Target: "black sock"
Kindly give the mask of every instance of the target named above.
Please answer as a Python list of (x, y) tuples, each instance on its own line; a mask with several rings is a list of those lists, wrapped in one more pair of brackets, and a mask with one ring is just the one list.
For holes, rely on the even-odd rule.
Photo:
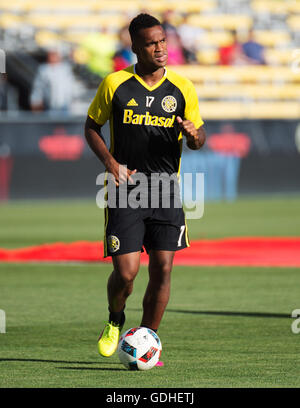
[(151, 328), (152, 327), (146, 326), (142, 326), (140, 327), (144, 327), (149, 329), (156, 333), (157, 333), (157, 328), (156, 330)]
[(110, 312), (109, 315), (109, 322), (113, 322), (113, 323), (122, 327), (124, 325), (125, 321), (125, 317), (124, 308), (122, 311), (118, 312)]

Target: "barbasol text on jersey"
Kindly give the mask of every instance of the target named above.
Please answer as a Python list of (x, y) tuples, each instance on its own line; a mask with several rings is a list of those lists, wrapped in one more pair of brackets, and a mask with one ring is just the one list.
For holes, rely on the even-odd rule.
[(125, 124), (143, 125), (148, 126), (157, 126), (161, 127), (170, 128), (174, 127), (175, 115), (171, 115), (173, 116), (171, 118), (167, 118), (162, 116), (153, 116), (147, 111), (146, 110), (146, 114), (134, 114), (134, 111), (130, 109), (124, 109), (123, 122)]

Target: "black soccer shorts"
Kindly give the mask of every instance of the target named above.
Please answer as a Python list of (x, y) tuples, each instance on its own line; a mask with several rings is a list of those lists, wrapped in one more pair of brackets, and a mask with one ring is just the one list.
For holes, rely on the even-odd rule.
[(132, 252), (143, 251), (143, 247), (146, 249), (147, 253), (151, 250), (160, 250), (175, 251), (189, 247), (188, 233), (183, 208), (129, 208), (111, 208), (107, 207), (105, 210), (105, 226), (104, 249), (104, 257), (124, 254)]

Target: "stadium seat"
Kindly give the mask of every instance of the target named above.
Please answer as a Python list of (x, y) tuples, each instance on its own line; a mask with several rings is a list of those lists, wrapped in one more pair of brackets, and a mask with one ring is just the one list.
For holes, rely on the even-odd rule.
[(253, 0), (251, 3), (251, 7), (253, 11), (257, 14), (264, 13), (268, 13), (272, 15), (281, 15), (281, 16), (290, 14), (295, 13), (300, 13), (300, 2), (297, 0), (281, 0), (277, 1), (271, 0)]
[[(61, 40), (62, 40), (68, 43), (77, 44), (81, 44), (84, 40), (88, 34), (88, 32), (79, 30), (77, 31), (73, 31), (69, 30), (60, 36)], [(118, 40), (117, 35), (114, 33), (109, 34), (109, 35), (111, 39), (117, 42)]]
[(109, 29), (113, 31), (118, 31), (127, 21), (126, 16), (120, 14), (110, 15), (109, 16), (100, 14), (99, 15), (90, 15), (82, 16), (78, 18), (70, 20), (68, 27), (69, 29), (73, 28), (84, 28), (93, 29), (96, 31), (100, 30), (100, 28), (104, 28)]
[(141, 1), (139, 0), (130, 0), (123, 2), (125, 1), (119, 0), (101, 0), (103, 1), (98, 1), (94, 2), (93, 7), (94, 11), (105, 12), (105, 13), (118, 12), (125, 12), (129, 10), (133, 11), (134, 12), (139, 9), (141, 5)]
[[(218, 46), (213, 46), (213, 40), (211, 43), (207, 42), (203, 39), (203, 40), (199, 38), (197, 41), (197, 45), (199, 46), (199, 50), (197, 53), (197, 59), (200, 64), (209, 65), (217, 65), (219, 62), (219, 55)], [(294, 58), (293, 53), (295, 50), (290, 48), (282, 49), (266, 48), (264, 53), (267, 65), (278, 65), (276, 66), (285, 65), (290, 65)], [(208, 48), (201, 47), (201, 44), (206, 44), (210, 43), (210, 47)], [(226, 40), (224, 36), (224, 44)]]
[(279, 47), (286, 46), (290, 43), (291, 39), (289, 32), (281, 30), (276, 30), (272, 31), (268, 30), (255, 30), (254, 32), (254, 36), (256, 40), (257, 41), (261, 44), (266, 47)]
[(120, 15), (115, 15), (108, 18), (106, 16), (97, 14), (95, 15), (81, 15), (80, 18), (75, 15), (57, 14), (59, 15), (51, 14), (52, 15), (44, 14), (38, 14), (34, 15), (30, 15), (26, 21), (34, 27), (39, 28), (45, 28), (58, 29), (62, 30), (74, 28), (84, 28), (88, 31), (93, 30), (97, 31), (104, 27), (109, 28), (116, 30), (125, 22), (124, 17)]
[(293, 57), (293, 49), (277, 49), (269, 48), (265, 50), (265, 56), (266, 60), (269, 65), (286, 65), (291, 64)]
[[(300, 31), (300, 15), (291, 15), (287, 20), (288, 27), (293, 31)], [(300, 9), (300, 5), (299, 8)], [(300, 10), (298, 11), (300, 12)]]
[(192, 14), (188, 19), (188, 23), (193, 26), (198, 27), (205, 29), (209, 29), (213, 30), (216, 29), (231, 30), (248, 29), (252, 26), (253, 22), (252, 18), (247, 15), (239, 15), (217, 14), (204, 15)]
[(36, 15), (32, 14), (34, 15), (29, 15), (25, 20), (26, 23), (29, 24), (35, 28), (55, 30), (60, 29), (65, 29), (70, 18), (68, 16), (64, 15), (53, 15), (55, 14), (49, 15), (45, 14), (45, 15), (36, 14)]
[(76, 12), (78, 13), (87, 12), (92, 12), (92, 6), (95, 2), (95, 0), (89, 0), (84, 2), (76, 0), (72, 1), (68, 0), (60, 1), (55, 0), (53, 1), (48, 0), (38, 1), (30, 1), (26, 3), (26, 8), (28, 12), (40, 14), (39, 13), (51, 12), (52, 13), (60, 13), (64, 12), (68, 14)]
[(226, 31), (204, 31), (195, 39), (196, 45), (202, 51), (203, 47), (207, 48), (212, 47), (219, 47), (227, 45), (232, 41), (232, 36), (230, 32)]
[(283, 119), (298, 119), (300, 114), (300, 104), (297, 102), (271, 102), (267, 103), (261, 102), (256, 102), (249, 105), (248, 107), (244, 106), (244, 117), (254, 118), (259, 119), (259, 118), (268, 119), (274, 119), (280, 117)]
[(287, 3), (289, 13), (296, 13), (294, 14), (300, 13), (300, 4), (299, 0), (298, 1), (293, 0), (289, 0)]
[(203, 1), (193, 0), (186, 0), (185, 2), (181, 3), (175, 0), (152, 0), (151, 3), (145, 5), (145, 2), (142, 0), (131, 0), (127, 1), (119, 0), (114, 0), (108, 1), (107, 0), (98, 2), (94, 5), (94, 9), (100, 11), (106, 12), (117, 11), (123, 11), (127, 12), (129, 10), (133, 12), (141, 10), (148, 10), (154, 12), (161, 12), (170, 9), (176, 10), (176, 12), (184, 13), (191, 12), (198, 13), (210, 11), (214, 10), (217, 6), (217, 2), (214, 0), (207, 0)]
[(204, 85), (196, 85), (196, 90), (200, 99), (238, 99), (242, 100), (244, 99), (267, 100), (300, 100), (300, 85), (276, 85), (271, 84), (262, 86), (257, 84), (208, 84)]
[(168, 9), (172, 9), (179, 13), (200, 13), (213, 12), (217, 7), (217, 2), (213, 0), (200, 1), (196, 0), (187, 0), (183, 2), (179, 2), (175, 0), (168, 1), (152, 0), (151, 3), (151, 9), (158, 11), (162, 11)]
[(300, 72), (295, 72), (288, 66), (273, 67), (271, 66), (219, 66), (207, 67), (195, 65), (187, 65), (183, 66), (174, 66), (171, 68), (179, 73), (186, 76), (195, 83), (216, 82), (224, 83), (228, 82), (245, 83), (271, 83), (275, 82), (282, 83), (300, 83)]
[(203, 118), (206, 118), (206, 120), (213, 118), (216, 119), (222, 119), (222, 121), (225, 117), (228, 119), (237, 119), (242, 118), (242, 104), (238, 102), (231, 102), (225, 101), (227, 102), (217, 101), (210, 102), (204, 101), (200, 101), (200, 111)]
[(282, 15), (288, 13), (289, 5), (289, 1), (284, 1), (264, 0), (255, 0), (251, 2), (251, 6), (252, 10), (256, 13), (269, 13), (275, 15)]
[(57, 43), (61, 41), (61, 36), (57, 34), (52, 31), (44, 30), (39, 30), (35, 35), (35, 40), (38, 45), (43, 48), (43, 47), (46, 48), (50, 46), (50, 47), (57, 44)]
[(197, 52), (196, 57), (197, 55), (197, 60), (200, 64), (205, 65), (214, 65), (218, 64), (219, 60), (219, 54), (217, 49), (208, 49), (206, 50), (201, 50)]
[(3, 13), (5, 14), (0, 15), (0, 28), (5, 29), (7, 29), (19, 26), (21, 22), (21, 18), (20, 17), (13, 14)]
[(22, 13), (26, 11), (27, 9), (27, 4), (23, 1), (25, 0), (15, 0), (14, 2), (10, 2), (6, 0), (0, 0), (0, 11), (5, 12), (18, 13)]
[(228, 101), (224, 102), (221, 101), (205, 102), (200, 101), (200, 110), (201, 114), (206, 120), (211, 119), (219, 119), (223, 120), (224, 118), (231, 119), (275, 119), (279, 117), (282, 119), (299, 119), (300, 113), (300, 104), (297, 102), (257, 102), (257, 101), (250, 103), (232, 102)]

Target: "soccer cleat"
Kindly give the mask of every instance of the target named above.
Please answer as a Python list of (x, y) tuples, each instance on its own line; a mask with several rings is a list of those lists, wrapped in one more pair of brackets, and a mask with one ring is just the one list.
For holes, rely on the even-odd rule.
[(163, 367), (164, 365), (165, 364), (161, 361), (158, 361), (156, 364), (157, 367)]
[(105, 357), (110, 357), (116, 350), (118, 346), (119, 337), (121, 329), (123, 328), (118, 325), (117, 325), (112, 322), (111, 323), (107, 322), (98, 340), (98, 348), (99, 354)]

